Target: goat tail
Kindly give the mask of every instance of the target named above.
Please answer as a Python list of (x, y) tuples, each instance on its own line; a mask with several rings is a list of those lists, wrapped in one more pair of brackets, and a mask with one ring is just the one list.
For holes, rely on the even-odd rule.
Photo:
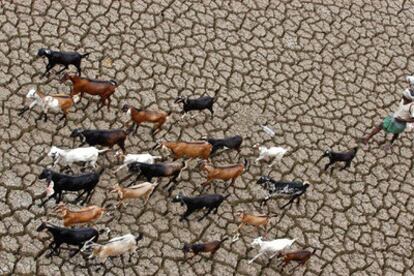
[(317, 249), (315, 248), (314, 247), (311, 253), (313, 255), (314, 255)]
[(86, 53), (80, 56), (82, 57), (80, 58), (84, 58), (89, 56), (90, 54), (91, 53)]
[(229, 195), (224, 196), (224, 200), (228, 198), (228, 196), (229, 198), (231, 194), (227, 194)]
[(136, 238), (135, 237), (136, 242), (137, 242), (143, 238), (143, 234), (141, 233), (140, 232)]
[(114, 85), (114, 86), (118, 86), (118, 82), (114, 80), (112, 80), (108, 81)]
[(111, 150), (111, 148), (106, 148), (108, 149), (98, 150), (98, 153), (103, 153)]
[(164, 157), (160, 156), (153, 156), (154, 160), (158, 159), (162, 159)]

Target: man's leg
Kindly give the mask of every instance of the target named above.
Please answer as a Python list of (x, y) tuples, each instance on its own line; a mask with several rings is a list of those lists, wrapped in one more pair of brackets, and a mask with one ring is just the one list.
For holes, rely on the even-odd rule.
[(366, 136), (367, 137), (361, 139), (361, 142), (365, 144), (368, 144), (368, 142), (371, 138), (382, 130), (383, 130), (383, 127), (381, 122), (380, 124), (374, 127), (370, 134)]

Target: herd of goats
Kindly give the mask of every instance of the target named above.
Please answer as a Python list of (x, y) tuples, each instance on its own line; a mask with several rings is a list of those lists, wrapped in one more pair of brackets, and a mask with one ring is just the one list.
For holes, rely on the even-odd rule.
[[(74, 129), (69, 137), (80, 139), (82, 146), (88, 143), (89, 147), (80, 147), (72, 149), (62, 149), (53, 145), (47, 155), (53, 159), (53, 167), (59, 164), (63, 165), (61, 173), (45, 167), (38, 178), (47, 182), (46, 197), (41, 206), (54, 197), (57, 205), (54, 209), (63, 221), (63, 227), (44, 221), (36, 231), (46, 230), (53, 236), (53, 240), (49, 246), (50, 252), (47, 256), (58, 255), (62, 244), (76, 246), (71, 254), (72, 257), (80, 251), (89, 254), (89, 258), (96, 257), (101, 264), (109, 257), (119, 256), (129, 252), (130, 260), (137, 247), (138, 241), (143, 238), (143, 234), (134, 235), (129, 233), (112, 239), (103, 244), (97, 243), (100, 235), (109, 229), (99, 230), (90, 227), (70, 228), (75, 225), (92, 223), (108, 212), (108, 208), (99, 207), (94, 205), (72, 211), (61, 201), (65, 191), (79, 192), (75, 202), (79, 201), (84, 196), (81, 205), (89, 202), (104, 170), (87, 173), (83, 172), (87, 165), (95, 169), (99, 154), (108, 151), (116, 145), (120, 148), (114, 155), (122, 164), (115, 172), (127, 168), (129, 174), (121, 182), (133, 176), (137, 178), (128, 185), (123, 186), (116, 184), (112, 192), (118, 194), (119, 202), (114, 208), (121, 208), (126, 200), (142, 198), (147, 202), (158, 185), (158, 178), (170, 178), (166, 186), (169, 196), (175, 187), (182, 171), (187, 167), (187, 159), (200, 159), (199, 166), (206, 175), (206, 180), (202, 185), (202, 191), (214, 180), (231, 181), (227, 187), (233, 185), (237, 178), (247, 169), (248, 163), (246, 158), (239, 164), (217, 167), (209, 163), (209, 158), (221, 150), (236, 150), (239, 155), (243, 139), (240, 135), (218, 139), (207, 138), (201, 141), (188, 142), (180, 141), (162, 141), (157, 143), (153, 150), (160, 146), (162, 150), (169, 151), (173, 158), (172, 162), (157, 162), (162, 156), (154, 156), (148, 153), (134, 154), (126, 154), (125, 141), (130, 133), (137, 130), (142, 123), (153, 123), (152, 136), (161, 130), (170, 113), (159, 111), (142, 110), (125, 104), (121, 110), (127, 114), (132, 123), (126, 130), (120, 129), (106, 130)], [(72, 89), (70, 95), (47, 95), (39, 89), (31, 89), (26, 96), (32, 103), (20, 111), (19, 116), (36, 106), (41, 107), (41, 113), (37, 119), (47, 121), (49, 111), (62, 112), (61, 120), (66, 119), (69, 109), (83, 98), (84, 93), (100, 96), (98, 110), (106, 105), (110, 110), (111, 98), (117, 87), (117, 81), (93, 80), (81, 77), (81, 60), (89, 54), (82, 55), (76, 52), (61, 52), (42, 48), (38, 52), (38, 56), (47, 58), (48, 62), (44, 77), (56, 65), (64, 66), (57, 74), (60, 74), (72, 64), (78, 69), (78, 75), (62, 74), (61, 82), (72, 81)], [(281, 258), (282, 269), (292, 261), (298, 263), (293, 269), (300, 265), (304, 265), (317, 249), (305, 250), (287, 251), (296, 240), (285, 238), (267, 241), (258, 236), (250, 245), (259, 247), (259, 252), (249, 263), (264, 254), (271, 258), (276, 256)], [(310, 185), (307, 181), (283, 181), (275, 180), (268, 176), (261, 176), (256, 183), (267, 193), (261, 204), (276, 196), (286, 196), (290, 200), (280, 208), (292, 205), (295, 200), (299, 203), (300, 196), (306, 192)], [(220, 205), (231, 195), (211, 194), (203, 194), (191, 197), (184, 195), (180, 192), (171, 200), (187, 208), (179, 221), (186, 220), (193, 212), (206, 210), (198, 220), (202, 220), (212, 212), (216, 214)], [(180, 96), (174, 102), (183, 104), (182, 117), (191, 111), (209, 110), (213, 117), (213, 106), (217, 97), (204, 96), (194, 99)], [(264, 228), (266, 237), (271, 214), (251, 214), (239, 209), (237, 213), (240, 219), (240, 223), (232, 242), (238, 241), (240, 228), (245, 225)], [(192, 252), (191, 258), (202, 252), (210, 252), (212, 256), (229, 236), (205, 243), (184, 244), (183, 249), (184, 254)], [(255, 145), (259, 152), (256, 162), (263, 160), (270, 162), (269, 168), (280, 160), (289, 149), (281, 147), (267, 147)], [(348, 152), (334, 152), (330, 150), (325, 151), (318, 162), (324, 157), (329, 158), (329, 163), (325, 165), (325, 170), (338, 161), (346, 163), (342, 169), (349, 167), (357, 152), (357, 147)], [(83, 164), (82, 173), (75, 175), (71, 167), (73, 163)], [(147, 182), (132, 185), (143, 176)], [(105, 148), (101, 150), (97, 149), (96, 144)], [(263, 125), (265, 131), (271, 129)]]

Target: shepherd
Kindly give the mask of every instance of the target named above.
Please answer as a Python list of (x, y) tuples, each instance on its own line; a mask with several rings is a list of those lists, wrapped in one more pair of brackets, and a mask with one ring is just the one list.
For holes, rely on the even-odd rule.
[(407, 123), (414, 123), (414, 76), (407, 76), (407, 80), (409, 83), (410, 87), (404, 90), (402, 99), (396, 112), (387, 116), (380, 124), (374, 127), (370, 134), (359, 141), (366, 145), (371, 138), (382, 130), (384, 130), (386, 134), (391, 133), (393, 134), (391, 141), (385, 145), (384, 149), (388, 152), (391, 148), (391, 146), (399, 136), (405, 129), (407, 127)]

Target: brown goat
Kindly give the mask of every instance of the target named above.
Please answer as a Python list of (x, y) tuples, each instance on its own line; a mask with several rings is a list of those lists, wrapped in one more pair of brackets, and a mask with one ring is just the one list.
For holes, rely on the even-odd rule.
[(182, 249), (185, 255), (191, 251), (194, 254), (190, 257), (186, 259), (190, 259), (202, 252), (209, 252), (212, 254), (209, 256), (213, 256), (215, 253), (221, 246), (224, 241), (228, 239), (227, 235), (226, 238), (225, 236), (221, 241), (217, 240), (209, 242), (204, 243), (200, 243), (190, 244), (185, 243), (183, 249)]
[(95, 221), (102, 217), (102, 216), (106, 210), (104, 208), (96, 206), (95, 205), (86, 207), (76, 211), (70, 210), (65, 206), (65, 204), (61, 202), (55, 208), (56, 212), (60, 214), (61, 218), (63, 219), (63, 223), (65, 227), (70, 226), (77, 224), (81, 224), (90, 222)]
[(212, 151), (212, 145), (209, 143), (204, 141), (190, 142), (171, 142), (165, 141), (161, 143), (162, 149), (171, 151), (173, 155), (174, 160), (180, 158), (184, 157), (193, 158), (197, 158), (208, 159)]
[(244, 164), (230, 165), (231, 166), (221, 167), (214, 167), (208, 164), (207, 160), (203, 160), (201, 164), (201, 169), (207, 172), (207, 181), (201, 184), (204, 186), (209, 185), (212, 180), (220, 180), (227, 181), (231, 179), (232, 180), (229, 186), (233, 185), (237, 177), (239, 177), (244, 171), (247, 166), (247, 161), (245, 158)]
[(297, 265), (290, 270), (292, 271), (300, 265), (304, 265), (315, 252), (316, 250), (315, 248), (312, 252), (308, 250), (300, 250), (291, 252), (281, 253), (281, 257), (283, 258), (282, 263), (279, 264), (279, 266), (283, 264), (282, 269), (286, 266), (292, 261), (298, 262), (298, 265)]
[(140, 110), (136, 109), (136, 108), (126, 104), (122, 107), (122, 111), (127, 113), (131, 118), (132, 124), (131, 129), (135, 123), (135, 133), (137, 133), (138, 128), (141, 123), (147, 122), (154, 123), (155, 125), (152, 130), (152, 135), (156, 135), (156, 132), (161, 131), (163, 124), (167, 121), (168, 117), (169, 114), (163, 111), (158, 111)]
[(236, 231), (239, 232), (239, 231), (243, 225), (251, 225), (256, 227), (258, 230), (260, 226), (264, 227), (265, 231), (265, 238), (267, 234), (267, 227), (269, 223), (271, 216), (268, 214), (260, 214), (258, 215), (246, 214), (244, 210), (239, 210), (241, 211), (236, 212), (236, 215), (239, 215), (241, 222), (239, 226)]
[(93, 80), (73, 75), (74, 76), (65, 73), (60, 81), (62, 83), (68, 80), (72, 82), (73, 86), (70, 95), (72, 96), (76, 95), (80, 93), (81, 95), (81, 99), (83, 98), (83, 94), (86, 93), (92, 95), (100, 95), (100, 106), (98, 105), (98, 111), (107, 103), (108, 111), (110, 108), (111, 99), (110, 96), (114, 93), (117, 86), (117, 82), (113, 80), (107, 81), (97, 80)]

